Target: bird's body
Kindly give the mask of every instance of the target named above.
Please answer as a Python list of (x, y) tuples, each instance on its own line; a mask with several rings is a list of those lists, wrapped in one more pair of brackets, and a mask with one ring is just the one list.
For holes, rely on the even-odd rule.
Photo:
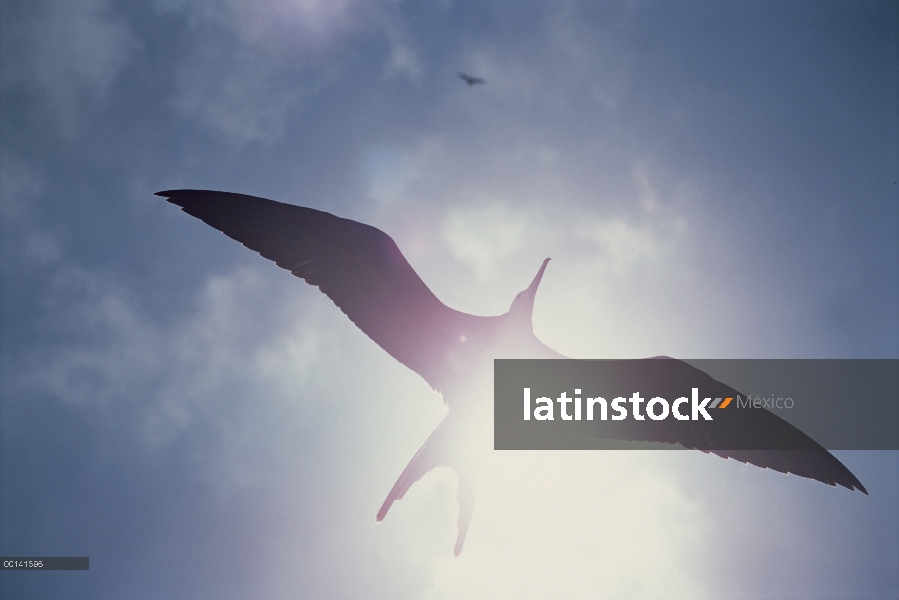
[(485, 79), (478, 77), (474, 77), (461, 72), (456, 75), (468, 84), (469, 88), (470, 87), (477, 84), (485, 84)]
[[(447, 307), (424, 284), (388, 235), (373, 227), (321, 211), (234, 193), (194, 190), (172, 190), (157, 194), (309, 283), (320, 288), (363, 332), (401, 363), (412, 369), (441, 394), (450, 410), (400, 476), (381, 507), (376, 520), (382, 520), (393, 503), (427, 472), (439, 466), (450, 466), (458, 475), (460, 509), (455, 553), (459, 555), (472, 512), (484, 452), (492, 447), (492, 371), (495, 358), (564, 359), (534, 336), (531, 318), (535, 296), (549, 259), (545, 260), (529, 287), (517, 295), (506, 315), (484, 317), (471, 315)], [(864, 491), (860, 482), (835, 458), (815, 443), (811, 451), (729, 451), (695, 424), (676, 424), (666, 430), (636, 430), (631, 439), (666, 441), (750, 463)], [(766, 411), (759, 427), (786, 431), (788, 435), (808, 437)], [(672, 359), (672, 380), (679, 380), (693, 367)]]

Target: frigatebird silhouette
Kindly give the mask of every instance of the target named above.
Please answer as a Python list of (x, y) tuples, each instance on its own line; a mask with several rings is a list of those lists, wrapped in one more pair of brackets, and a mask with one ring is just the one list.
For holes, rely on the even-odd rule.
[(469, 87), (478, 84), (485, 84), (485, 80), (483, 78), (470, 76), (462, 72), (458, 72), (458, 77), (467, 83)]
[[(376, 517), (380, 522), (391, 506), (430, 470), (443, 465), (452, 468), (458, 476), (458, 535), (453, 553), (460, 554), (470, 521), (485, 451), (490, 448), (491, 388), (493, 358), (566, 359), (543, 343), (533, 333), (532, 314), (536, 293), (550, 258), (545, 260), (529, 286), (515, 297), (508, 313), (497, 316), (473, 316), (445, 306), (416, 274), (391, 237), (377, 228), (317, 210), (236, 193), (199, 190), (168, 190), (157, 194), (324, 292), (366, 335), (442, 394), (449, 413), (427, 439), (394, 484)], [(842, 463), (796, 428), (767, 411), (750, 411), (755, 416), (749, 436), (774, 434), (800, 442), (804, 450), (727, 450), (727, 441), (714, 438), (723, 434), (704, 428), (702, 421), (636, 423), (626, 434), (626, 439), (674, 443), (774, 470), (866, 492), (861, 483)], [(698, 370), (680, 361), (667, 359), (667, 374), (656, 385), (679, 385)], [(642, 381), (639, 369), (621, 369), (619, 377)]]

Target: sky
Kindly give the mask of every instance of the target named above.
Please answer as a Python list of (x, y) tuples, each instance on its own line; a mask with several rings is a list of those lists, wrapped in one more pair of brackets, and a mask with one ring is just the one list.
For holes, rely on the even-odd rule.
[[(455, 559), (456, 477), (445, 468), (432, 471), (378, 524), (374, 516), (400, 472), (446, 412), (439, 394), (360, 332), (323, 294), (152, 194), (175, 188), (224, 189), (315, 208), (376, 226), (391, 235), (423, 280), (450, 307), (476, 314), (501, 314), (551, 256), (535, 305), (534, 331), (547, 345), (574, 358), (899, 358), (899, 41), (899, 7), (887, 1), (710, 3), (653, 1), (153, 0), (0, 0), (2, 121), (0, 125), (0, 555), (90, 556), (90, 571), (0, 574), (0, 593), (7, 598), (427, 598), (895, 598), (899, 585), (899, 452), (834, 451), (870, 491), (870, 496), (693, 452), (493, 452), (463, 552)], [(484, 78), (485, 85), (466, 86), (458, 72)]]

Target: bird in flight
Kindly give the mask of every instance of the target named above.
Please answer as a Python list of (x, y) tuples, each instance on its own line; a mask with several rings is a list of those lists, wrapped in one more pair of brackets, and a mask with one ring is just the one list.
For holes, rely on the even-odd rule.
[(467, 83), (469, 87), (478, 84), (485, 84), (485, 80), (483, 78), (470, 76), (462, 72), (458, 72), (458, 77)]
[[(443, 304), (414, 271), (390, 236), (374, 227), (321, 211), (242, 194), (200, 190), (170, 190), (156, 194), (321, 290), (373, 341), (441, 393), (449, 411), (402, 472), (376, 515), (380, 523), (392, 505), (428, 472), (443, 465), (454, 470), (458, 479), (458, 535), (453, 553), (460, 554), (470, 521), (486, 450), (492, 449), (492, 390), (493, 359), (566, 359), (543, 343), (533, 333), (532, 318), (535, 296), (550, 258), (545, 260), (530, 285), (516, 296), (507, 313), (497, 316), (476, 316), (457, 311)], [(753, 411), (751, 435), (773, 433), (802, 442), (804, 450), (727, 450), (727, 441), (700, 421), (675, 421), (668, 426), (659, 421), (640, 422), (626, 432), (626, 439), (672, 443), (775, 470), (866, 492), (861, 483), (841, 462), (794, 427), (766, 410)], [(668, 358), (663, 382), (655, 382), (670, 389), (698, 371), (686, 363)], [(620, 369), (619, 378), (644, 382), (639, 369)], [(633, 363), (658, 362), (650, 359)]]

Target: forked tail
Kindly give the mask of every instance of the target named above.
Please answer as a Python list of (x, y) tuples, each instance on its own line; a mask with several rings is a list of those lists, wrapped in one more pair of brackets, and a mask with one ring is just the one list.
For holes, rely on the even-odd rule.
[(415, 482), (419, 481), (425, 474), (437, 467), (444, 466), (454, 469), (458, 480), (458, 491), (459, 513), (457, 524), (458, 534), (454, 550), (456, 557), (460, 554), (470, 522), (479, 483), (482, 457), (478, 456), (469, 439), (467, 444), (459, 421), (451, 412), (435, 429), (415, 455), (399, 477), (381, 507), (376, 518), (378, 522), (382, 521), (393, 503), (402, 498)]

